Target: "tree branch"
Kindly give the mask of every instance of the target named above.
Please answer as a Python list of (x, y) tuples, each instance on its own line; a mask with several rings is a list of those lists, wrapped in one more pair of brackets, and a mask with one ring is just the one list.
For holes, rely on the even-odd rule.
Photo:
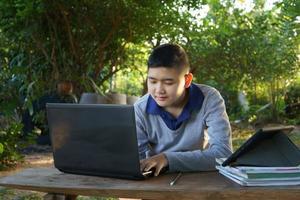
[(99, 57), (98, 65), (96, 69), (95, 76), (94, 78), (97, 78), (102, 70), (104, 66), (104, 51), (105, 47), (106, 47), (116, 31), (119, 26), (122, 19), (122, 18), (119, 14), (117, 17), (113, 18), (112, 27), (110, 31), (108, 33), (106, 37), (100, 46), (99, 45), (98, 52), (98, 59)]
[(74, 57), (77, 61), (78, 65), (81, 66), (81, 62), (80, 58), (76, 49), (80, 49), (75, 47), (74, 38), (71, 30), (71, 26), (69, 20), (67, 16), (69, 14), (67, 10), (59, 3), (57, 3), (59, 9), (63, 18), (63, 20), (65, 24), (66, 30), (68, 34), (68, 37), (70, 45), (71, 51)]

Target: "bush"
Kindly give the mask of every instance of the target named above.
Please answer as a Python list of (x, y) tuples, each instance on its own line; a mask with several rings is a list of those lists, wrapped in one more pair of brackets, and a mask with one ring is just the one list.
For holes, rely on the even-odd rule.
[(10, 167), (12, 167), (22, 160), (22, 156), (19, 151), (20, 147), (21, 147), (25, 144), (19, 141), (22, 134), (22, 130), (23, 126), (22, 123), (12, 117), (8, 117), (2, 116), (0, 118), (0, 170)]
[(286, 116), (290, 119), (299, 119), (300, 117), (300, 84), (296, 84), (288, 88), (288, 89), (285, 95), (284, 99), (286, 107), (285, 108), (285, 112)]

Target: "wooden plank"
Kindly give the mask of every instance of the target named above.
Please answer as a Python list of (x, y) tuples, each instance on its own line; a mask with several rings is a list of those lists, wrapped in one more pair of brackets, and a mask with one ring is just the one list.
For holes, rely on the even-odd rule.
[(178, 180), (174, 186), (169, 185), (170, 182), (177, 174), (168, 174), (157, 177), (150, 178), (142, 181), (138, 181), (88, 176), (68, 174), (60, 172), (54, 168), (30, 168), (11, 176), (5, 177), (0, 179), (0, 185), (13, 188), (20, 189), (62, 194), (77, 195), (112, 197), (137, 198), (150, 199), (231, 199), (236, 198), (240, 199), (251, 200), (262, 197), (265, 199), (286, 199), (293, 200), (300, 199), (300, 186), (270, 187), (243, 187), (229, 180), (216, 172), (186, 173)]
[(261, 129), (265, 132), (269, 132), (276, 131), (280, 130), (285, 132), (288, 133), (292, 131), (295, 127), (291, 125), (289, 126), (278, 126), (264, 127)]

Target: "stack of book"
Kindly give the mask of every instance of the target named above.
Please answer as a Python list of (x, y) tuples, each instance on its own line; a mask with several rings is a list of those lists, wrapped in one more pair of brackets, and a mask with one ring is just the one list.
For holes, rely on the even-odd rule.
[(233, 167), (229, 166), (222, 166), (222, 164), (225, 159), (216, 159), (218, 164), (216, 167), (222, 175), (232, 180), (241, 185), (246, 186), (272, 186), (295, 185), (300, 185), (300, 166), (290, 167), (263, 167), (241, 166), (237, 166)]
[(226, 159), (217, 159), (217, 168), (221, 174), (238, 183), (245, 186), (271, 186), (294, 185), (300, 185), (300, 150), (289, 138), (286, 133), (292, 132), (294, 126), (280, 126), (278, 127), (261, 128), (244, 143), (231, 155)]

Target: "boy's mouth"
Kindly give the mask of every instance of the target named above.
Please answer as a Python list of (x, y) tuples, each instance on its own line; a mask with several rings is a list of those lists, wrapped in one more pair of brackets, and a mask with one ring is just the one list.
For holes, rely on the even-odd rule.
[(164, 101), (168, 98), (166, 97), (158, 97), (157, 95), (156, 100), (160, 101)]

